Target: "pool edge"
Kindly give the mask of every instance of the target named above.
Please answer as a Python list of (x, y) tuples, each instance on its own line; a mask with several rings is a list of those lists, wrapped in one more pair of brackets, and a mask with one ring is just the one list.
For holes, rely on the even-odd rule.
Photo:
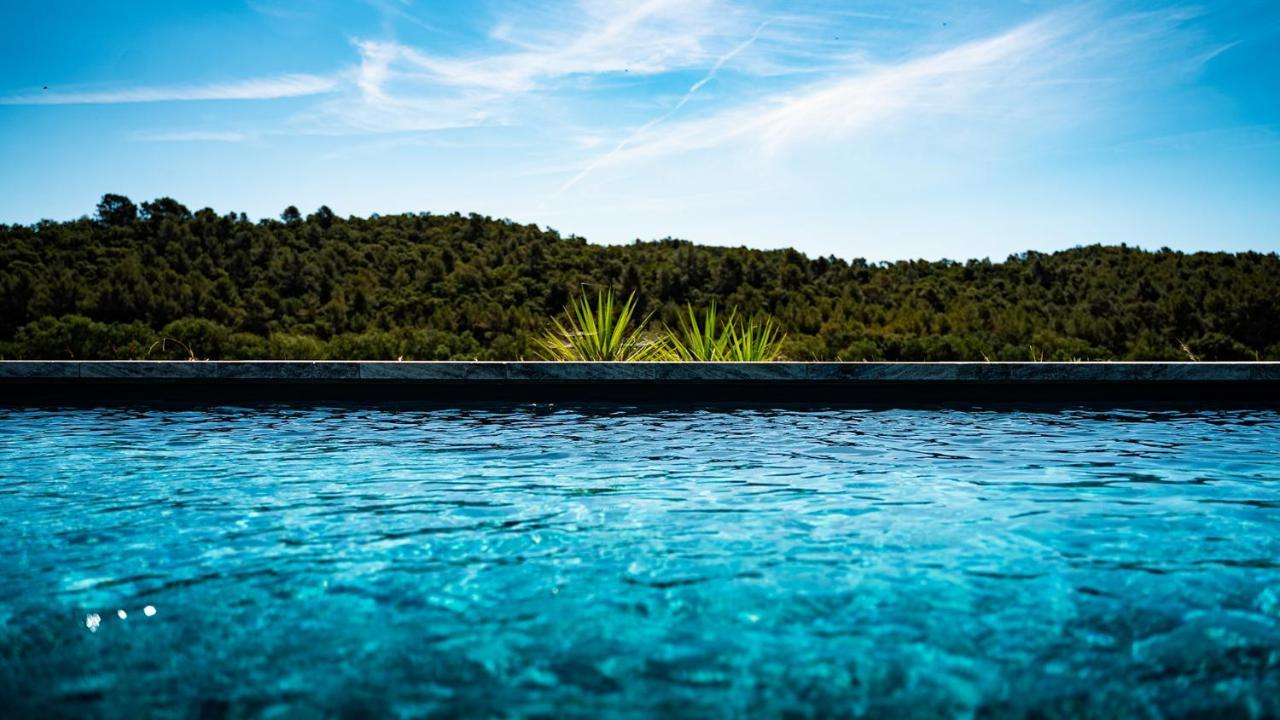
[(413, 401), (455, 403), (471, 401), (728, 402), (763, 403), (895, 404), (1046, 401), (1242, 402), (1270, 406), (1280, 403), (1280, 362), (1161, 362), (737, 363), (597, 363), (525, 362), (237, 361), (0, 361), (0, 404), (99, 403), (130, 404), (161, 401)]

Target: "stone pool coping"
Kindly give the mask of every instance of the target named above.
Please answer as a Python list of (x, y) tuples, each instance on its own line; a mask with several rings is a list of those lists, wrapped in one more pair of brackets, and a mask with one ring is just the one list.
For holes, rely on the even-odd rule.
[(0, 402), (89, 401), (334, 399), (339, 400), (546, 400), (569, 399), (648, 401), (695, 400), (734, 401), (881, 402), (946, 400), (993, 401), (1101, 399), (1232, 400), (1273, 404), (1280, 399), (1280, 362), (952, 362), (930, 363), (880, 362), (675, 363), (515, 362), (280, 361), (0, 361)]

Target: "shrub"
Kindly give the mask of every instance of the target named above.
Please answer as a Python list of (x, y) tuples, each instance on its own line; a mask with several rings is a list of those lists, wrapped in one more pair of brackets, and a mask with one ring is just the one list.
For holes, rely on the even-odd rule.
[[(631, 328), (635, 306), (635, 296), (633, 292), (621, 306), (616, 305), (612, 289), (599, 292), (593, 305), (585, 293), (565, 308), (565, 322), (552, 318), (553, 328), (542, 337), (539, 343), (545, 359), (568, 361), (638, 361), (662, 359), (669, 353), (665, 342), (648, 340), (643, 336), (642, 327)], [(648, 320), (647, 316), (637, 324), (641, 327)]]
[(672, 351), (673, 359), (688, 361), (721, 361), (725, 359), (727, 349), (732, 339), (732, 329), (736, 314), (731, 313), (727, 321), (722, 324), (718, 322), (715, 304), (713, 302), (704, 313), (701, 323), (691, 305), (686, 305), (687, 316), (680, 316), (677, 329), (665, 328), (667, 339)]
[(268, 343), (268, 356), (273, 359), (286, 360), (315, 360), (327, 357), (325, 344), (312, 336), (275, 333), (270, 336)]
[[(154, 359), (175, 358), (219, 359), (226, 357), (230, 339), (232, 334), (230, 329), (216, 322), (206, 319), (187, 318), (171, 322), (161, 330), (157, 339), (161, 343), (149, 352)], [(174, 343), (169, 340), (179, 341)]]
[(118, 324), (99, 323), (81, 315), (65, 315), (57, 318), (47, 316), (23, 326), (16, 332), (13, 350), (5, 351), (15, 357), (34, 359), (66, 359), (89, 360), (133, 359), (142, 358), (156, 338), (154, 331), (141, 322)]
[(1254, 351), (1241, 343), (1223, 334), (1210, 332), (1185, 343), (1192, 354), (1198, 359), (1206, 361), (1251, 360), (1257, 359)]
[(751, 321), (743, 322), (730, 329), (730, 340), (725, 353), (727, 360), (737, 362), (767, 362), (779, 360), (782, 343), (786, 337), (771, 318), (765, 318), (760, 321)]

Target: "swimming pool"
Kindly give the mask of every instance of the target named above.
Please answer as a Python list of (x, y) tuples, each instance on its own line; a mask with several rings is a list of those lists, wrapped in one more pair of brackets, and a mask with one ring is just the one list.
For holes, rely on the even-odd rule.
[(0, 409), (0, 702), (5, 715), (310, 715), (324, 710), (355, 716), (969, 716), (1121, 716), (1195, 713), (1280, 714), (1280, 412), (1255, 410), (670, 410), (539, 406), (434, 410), (263, 405), (198, 409)]

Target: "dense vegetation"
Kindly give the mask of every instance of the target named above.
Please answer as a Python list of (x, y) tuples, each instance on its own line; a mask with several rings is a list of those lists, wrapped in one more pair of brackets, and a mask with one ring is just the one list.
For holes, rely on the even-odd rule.
[(637, 292), (637, 313), (674, 328), (687, 305), (733, 307), (748, 315), (772, 315), (788, 335), (782, 352), (787, 359), (1018, 360), (1121, 359), (1280, 359), (1280, 258), (1276, 254), (1148, 252), (1126, 247), (1088, 246), (1051, 254), (1029, 252), (1003, 261), (870, 263), (804, 255), (794, 250), (767, 251), (700, 246), (676, 239), (603, 247), (532, 226), (478, 216), (425, 214), (343, 219), (324, 208), (304, 218), (292, 207), (278, 220), (249, 221), (244, 215), (193, 212), (168, 197), (136, 206), (125, 197), (107, 195), (92, 219), (0, 227), (0, 358), (87, 358), (187, 357), (214, 358), (309, 358), (508, 359), (537, 356), (536, 339), (583, 285)]

